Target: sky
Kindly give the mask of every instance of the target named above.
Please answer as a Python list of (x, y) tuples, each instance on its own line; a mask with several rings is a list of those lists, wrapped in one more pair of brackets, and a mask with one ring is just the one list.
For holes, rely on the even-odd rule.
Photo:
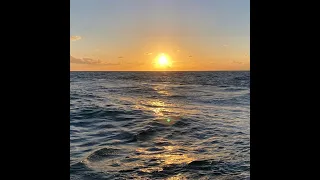
[[(70, 0), (70, 71), (183, 71), (250, 70), (250, 0), (244, 0), (131, 0)], [(170, 65), (159, 66), (159, 57), (163, 54)]]

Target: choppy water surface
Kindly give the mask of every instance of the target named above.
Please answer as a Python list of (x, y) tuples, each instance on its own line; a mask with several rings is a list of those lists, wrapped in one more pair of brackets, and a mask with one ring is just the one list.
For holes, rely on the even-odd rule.
[(70, 87), (70, 179), (166, 179), (170, 180), (185, 179), (249, 179), (250, 161), (250, 72), (71, 72)]

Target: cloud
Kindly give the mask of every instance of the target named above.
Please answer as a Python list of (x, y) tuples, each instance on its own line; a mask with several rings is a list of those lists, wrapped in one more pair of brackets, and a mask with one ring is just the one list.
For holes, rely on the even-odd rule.
[(124, 64), (130, 65), (141, 66), (145, 64), (144, 62), (125, 62)]
[(101, 61), (100, 60), (96, 60), (89, 58), (81, 58), (83, 59), (79, 58), (76, 58), (72, 56), (70, 56), (70, 62), (76, 64), (101, 64)]
[(70, 36), (70, 40), (72, 41), (76, 41), (82, 39), (82, 37), (80, 36)]
[(145, 55), (152, 55), (152, 52), (146, 52)]
[(110, 66), (116, 65), (120, 65), (120, 63), (108, 63), (104, 62), (100, 64)]
[(243, 64), (243, 62), (237, 61), (233, 61), (233, 63), (239, 64)]
[(102, 62), (101, 60), (97, 60), (89, 58), (76, 58), (72, 56), (70, 56), (70, 63), (76, 64), (80, 64), (95, 65), (120, 65), (120, 63), (110, 63)]

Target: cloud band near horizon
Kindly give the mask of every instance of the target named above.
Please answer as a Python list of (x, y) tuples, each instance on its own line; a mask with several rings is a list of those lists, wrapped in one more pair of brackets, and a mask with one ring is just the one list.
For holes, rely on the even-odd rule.
[(76, 41), (82, 39), (82, 37), (80, 36), (70, 36), (70, 41)]

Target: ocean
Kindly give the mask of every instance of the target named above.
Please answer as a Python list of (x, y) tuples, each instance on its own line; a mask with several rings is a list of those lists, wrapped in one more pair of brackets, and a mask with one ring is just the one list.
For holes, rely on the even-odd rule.
[(250, 178), (250, 71), (245, 71), (231, 72), (70, 72), (70, 179), (166, 179), (170, 180), (195, 179), (241, 180)]

